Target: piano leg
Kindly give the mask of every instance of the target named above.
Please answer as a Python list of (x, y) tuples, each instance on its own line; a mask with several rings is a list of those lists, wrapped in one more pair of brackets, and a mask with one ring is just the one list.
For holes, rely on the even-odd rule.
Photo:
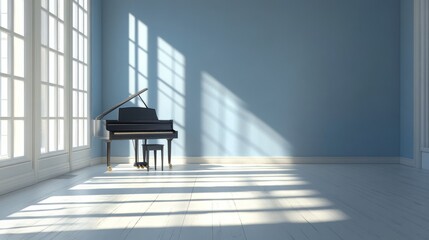
[(111, 141), (109, 140), (106, 141), (107, 147), (107, 155), (106, 153), (107, 161), (107, 171), (112, 171), (112, 168), (110, 162), (111, 146)]
[[(142, 162), (143, 167), (147, 167), (148, 165), (148, 163), (146, 155), (147, 149), (146, 151), (144, 146), (143, 149), (143, 164)], [(147, 143), (147, 139), (144, 139), (144, 145), (145, 147)]]
[(167, 149), (168, 153), (168, 162), (170, 170), (172, 168), (171, 159), (171, 143), (172, 139), (167, 139), (168, 147), (168, 151)]
[(139, 142), (138, 144), (139, 140), (137, 139), (135, 139), (135, 146), (134, 144), (135, 150), (135, 162), (134, 166), (139, 166), (137, 165), (138, 163), (138, 152), (139, 144), (138, 146)]

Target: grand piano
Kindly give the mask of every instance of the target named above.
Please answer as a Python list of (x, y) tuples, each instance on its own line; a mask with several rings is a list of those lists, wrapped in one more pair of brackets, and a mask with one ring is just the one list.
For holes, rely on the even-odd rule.
[[(171, 144), (172, 140), (178, 137), (178, 132), (173, 129), (173, 120), (158, 120), (155, 109), (149, 108), (139, 95), (148, 90), (145, 88), (130, 96), (110, 109), (97, 116), (94, 122), (94, 135), (106, 141), (107, 147), (107, 167), (108, 171), (112, 170), (110, 161), (111, 155), (111, 140), (134, 140), (135, 160), (135, 167), (147, 166), (146, 158), (142, 164), (138, 163), (138, 158), (139, 140), (144, 140), (146, 144), (148, 139), (163, 139), (167, 140), (168, 163), (171, 169)], [(145, 106), (146, 107), (133, 107), (119, 108), (124, 104), (138, 96)], [(118, 120), (102, 120), (105, 116), (119, 107)]]

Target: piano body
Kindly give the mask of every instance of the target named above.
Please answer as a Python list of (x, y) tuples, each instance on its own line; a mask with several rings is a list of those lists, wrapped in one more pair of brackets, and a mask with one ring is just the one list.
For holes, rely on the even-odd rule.
[[(171, 169), (171, 142), (173, 139), (178, 137), (178, 132), (173, 129), (173, 120), (159, 120), (154, 109), (147, 107), (140, 95), (140, 94), (148, 90), (147, 88), (143, 89), (119, 103), (107, 111), (99, 115), (94, 122), (94, 134), (99, 137), (105, 140), (107, 145), (107, 165), (108, 171), (112, 170), (110, 161), (111, 155), (111, 140), (134, 140), (135, 156), (135, 166), (137, 166), (138, 156), (139, 140), (141, 139), (146, 142), (149, 139), (166, 139), (167, 141), (168, 162)], [(121, 106), (138, 95), (146, 107), (133, 107), (119, 108)], [(102, 120), (103, 117), (119, 107), (118, 120)], [(146, 165), (145, 161), (142, 165)]]

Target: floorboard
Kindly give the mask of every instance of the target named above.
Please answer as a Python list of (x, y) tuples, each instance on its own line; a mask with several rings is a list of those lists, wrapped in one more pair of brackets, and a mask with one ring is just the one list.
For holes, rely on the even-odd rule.
[(349, 164), (241, 165), (178, 165), (163, 171), (148, 171), (135, 169), (126, 163), (115, 166), (112, 172), (106, 172), (104, 165), (93, 166), (10, 193), (0, 196), (0, 240), (83, 240), (114, 240), (168, 240), (269, 240), (314, 240), (411, 239), (429, 239), (429, 172), (395, 164)]

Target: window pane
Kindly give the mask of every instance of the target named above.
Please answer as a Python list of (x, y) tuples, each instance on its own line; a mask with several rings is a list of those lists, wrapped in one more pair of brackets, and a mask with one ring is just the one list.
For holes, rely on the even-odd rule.
[(24, 0), (13, 0), (14, 2), (14, 31), (19, 34), (23, 36), (24, 34), (24, 21), (25, 17), (24, 8)]
[(79, 46), (78, 44), (79, 52), (79, 60), (81, 61), (85, 60), (83, 58), (84, 49), (83, 48), (83, 36), (81, 34), (77, 34), (79, 35), (79, 44), (78, 42)]
[(84, 20), (83, 27), (83, 32), (85, 36), (89, 35), (87, 33), (88, 28), (87, 21), (87, 15), (88, 17), (87, 13), (84, 13), (84, 15), (83, 22)]
[(64, 27), (63, 23), (59, 22), (58, 23), (58, 51), (62, 53), (64, 53)]
[(47, 32), (48, 26), (48, 16), (47, 12), (42, 10), (41, 15), (41, 41), (42, 45), (47, 46), (48, 44), (48, 30)]
[(55, 52), (51, 51), (49, 53), (49, 82), (55, 84), (57, 81), (57, 60)]
[(56, 88), (52, 86), (49, 86), (49, 117), (56, 117), (57, 115), (57, 111), (56, 113), (57, 107), (57, 99)]
[(84, 123), (83, 130), (83, 146), (88, 144), (88, 122), (87, 120), (83, 120), (83, 125)]
[(77, 147), (78, 145), (78, 136), (77, 132), (78, 128), (78, 122), (75, 118), (73, 121), (73, 147)]
[(83, 93), (81, 92), (79, 92), (79, 104), (78, 106), (79, 110), (78, 108), (79, 112), (79, 117), (83, 117), (84, 116), (83, 111), (83, 107), (82, 105), (84, 101), (83, 100)]
[(88, 78), (87, 67), (88, 66), (84, 65), (83, 80), (84, 78), (83, 83), (83, 90), (86, 91), (87, 91), (88, 85), (87, 76)]
[(88, 9), (88, 0), (83, 0), (83, 6), (86, 12)]
[(44, 117), (48, 117), (48, 104), (49, 106), (48, 97), (48, 86), (44, 84), (42, 84), (41, 89), (41, 116)]
[(47, 74), (48, 66), (48, 53), (46, 48), (42, 47), (41, 52), (41, 81), (44, 82), (48, 82), (48, 72)]
[(78, 27), (78, 8), (75, 2), (73, 2), (73, 28), (77, 29)]
[(62, 88), (58, 88), (58, 117), (64, 117), (64, 89)]
[(9, 143), (8, 139), (9, 127), (9, 122), (6, 120), (1, 120), (0, 123), (0, 147), (1, 145), (0, 152), (0, 159), (9, 158)]
[(73, 80), (73, 89), (77, 89), (78, 87), (78, 66), (77, 68), (78, 64), (77, 61), (73, 60), (72, 72)]
[(47, 9), (47, 0), (41, 0), (41, 4), (42, 8)]
[(83, 11), (80, 7), (79, 9), (79, 14), (78, 12), (79, 16), (79, 26), (78, 30), (81, 32), (85, 31), (83, 29), (83, 22), (84, 24), (83, 20), (83, 16), (84, 18), (83, 13)]
[(1, 65), (0, 69), (1, 73), (3, 73), (8, 74), (9, 72), (9, 36), (7, 33), (3, 32), (1, 32), (0, 35), (0, 63)]
[(57, 149), (57, 121), (54, 119), (49, 119), (49, 127), (48, 125), (49, 131), (49, 151), (56, 151)]
[(20, 80), (14, 80), (14, 117), (24, 117), (25, 107), (24, 103), (26, 102), (24, 100), (25, 98), (24, 81)]
[(54, 17), (50, 16), (49, 17), (49, 47), (53, 49), (57, 50), (57, 21)]
[(41, 134), (41, 153), (47, 153), (48, 151), (48, 120), (44, 119), (42, 119)]
[(58, 55), (58, 85), (63, 86), (64, 86), (64, 75), (65, 77), (64, 68), (64, 57), (62, 55)]
[(83, 117), (87, 118), (87, 103), (88, 105), (87, 98), (87, 93), (83, 93), (84, 96), (82, 105), (83, 109), (83, 113), (84, 115)]
[(82, 146), (83, 144), (83, 137), (84, 125), (83, 127), (84, 120), (80, 119), (79, 122), (79, 130), (78, 135), (79, 133), (79, 139), (78, 146)]
[(62, 20), (64, 20), (64, 0), (58, 0), (58, 17)]
[(84, 79), (83, 78), (84, 71), (83, 70), (83, 64), (81, 63), (79, 63), (79, 77), (78, 81), (79, 81), (78, 89), (81, 90), (84, 88), (83, 83)]
[(77, 33), (74, 29), (73, 32), (73, 58), (76, 59), (78, 58), (78, 40)]
[(20, 77), (24, 77), (24, 68), (25, 64), (24, 57), (24, 40), (17, 37), (15, 37), (14, 40), (14, 75)]
[(64, 150), (64, 134), (65, 136), (64, 131), (65, 133), (64, 124), (64, 120), (58, 120), (58, 150)]
[(87, 58), (88, 58), (87, 40), (88, 39), (84, 38), (83, 45), (83, 56), (84, 60), (83, 60), (86, 65), (88, 60)]
[(74, 118), (78, 117), (78, 109), (79, 101), (77, 91), (73, 91), (73, 116)]
[(25, 127), (24, 124), (24, 120), (15, 120), (14, 123), (14, 157), (20, 157), (24, 156), (25, 143), (24, 138), (24, 132)]
[(49, 0), (49, 10), (52, 14), (57, 15), (57, 0)]
[(0, 26), (7, 29), (9, 28), (8, 23), (8, 11), (9, 9), (8, 0), (0, 0)]
[(0, 117), (8, 117), (9, 115), (9, 79), (4, 77), (1, 77), (0, 80), (0, 88), (1, 86), (0, 93)]

